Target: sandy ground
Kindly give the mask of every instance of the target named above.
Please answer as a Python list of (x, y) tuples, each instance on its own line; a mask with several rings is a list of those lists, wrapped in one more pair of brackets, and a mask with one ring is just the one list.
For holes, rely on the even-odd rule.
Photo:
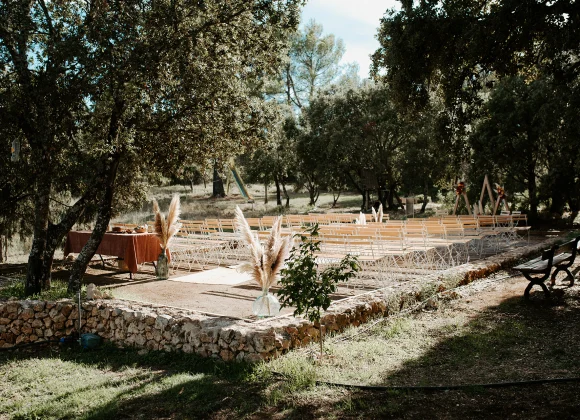
[[(211, 314), (250, 319), (256, 318), (252, 313), (252, 305), (254, 301), (261, 293), (260, 287), (253, 281), (247, 280), (237, 284), (203, 284), (179, 281), (185, 276), (196, 272), (178, 271), (171, 272), (169, 280), (156, 280), (153, 265), (147, 264), (141, 265), (139, 271), (131, 277), (128, 273), (118, 272), (112, 267), (107, 267), (103, 270), (101, 263), (95, 263), (90, 266), (84, 279), (85, 284), (93, 283), (102, 287), (110, 287), (115, 298), (182, 308)], [(368, 291), (361, 288), (341, 287), (331, 299), (338, 300)], [(289, 314), (293, 313), (293, 308), (283, 308), (280, 314)], [(231, 277), (243, 277), (243, 275), (231, 269)], [(275, 293), (279, 288), (275, 286), (270, 289)], [(199, 274), (211, 273), (211, 269)], [(63, 269), (63, 275), (68, 271)]]

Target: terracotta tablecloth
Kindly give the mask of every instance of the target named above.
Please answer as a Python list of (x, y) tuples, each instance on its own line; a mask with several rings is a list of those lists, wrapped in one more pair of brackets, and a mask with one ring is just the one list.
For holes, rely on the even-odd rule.
[[(96, 252), (97, 254), (115, 256), (124, 259), (130, 271), (134, 273), (138, 271), (138, 265), (147, 262), (156, 262), (161, 250), (159, 239), (155, 234), (149, 233), (137, 233), (133, 234), (121, 233), (105, 233), (102, 241)], [(67, 236), (64, 252), (65, 256), (71, 253), (79, 253), (87, 242), (91, 234), (91, 231), (70, 231)]]

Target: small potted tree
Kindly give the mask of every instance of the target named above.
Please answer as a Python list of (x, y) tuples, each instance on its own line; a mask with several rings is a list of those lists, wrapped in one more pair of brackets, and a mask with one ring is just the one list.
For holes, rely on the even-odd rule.
[(321, 323), (321, 313), (329, 307), (331, 303), (330, 295), (336, 292), (339, 283), (345, 282), (354, 277), (360, 268), (356, 257), (348, 254), (337, 264), (320, 271), (316, 259), (316, 253), (320, 251), (320, 240), (318, 240), (318, 225), (316, 224), (306, 230), (307, 235), (300, 235), (301, 241), (298, 247), (293, 249), (286, 263), (286, 267), (281, 272), (280, 288), (278, 292), (282, 307), (295, 306), (294, 316), (302, 315), (312, 322), (319, 325), (320, 339), (320, 357), (322, 360), (323, 352), (324, 329)]

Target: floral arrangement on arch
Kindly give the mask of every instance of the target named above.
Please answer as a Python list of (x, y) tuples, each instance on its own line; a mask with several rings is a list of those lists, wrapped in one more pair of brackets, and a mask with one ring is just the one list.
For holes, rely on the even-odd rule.
[(506, 194), (504, 188), (500, 186), (500, 185), (496, 183), (495, 185), (499, 200), (500, 199), (504, 199), (506, 198)]
[(455, 192), (457, 196), (459, 196), (465, 193), (466, 190), (466, 186), (464, 182), (462, 181), (460, 181), (455, 188)]

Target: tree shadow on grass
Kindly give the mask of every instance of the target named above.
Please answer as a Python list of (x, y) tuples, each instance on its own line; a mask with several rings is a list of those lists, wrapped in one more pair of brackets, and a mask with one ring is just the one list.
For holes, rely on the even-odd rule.
[[(551, 299), (544, 299), (543, 292), (534, 292), (529, 302), (519, 296), (505, 299), (497, 305), (485, 308), (462, 328), (455, 329), (453, 325), (445, 326), (434, 333), (440, 336), (439, 342), (420, 357), (406, 362), (395, 372), (383, 372), (384, 384), (397, 386), (433, 386), (466, 385), (464, 389), (433, 391), (399, 391), (378, 393), (385, 397), (381, 413), (387, 417), (392, 416), (444, 418), (549, 418), (555, 413), (565, 414), (565, 418), (578, 418), (580, 414), (577, 395), (578, 382), (537, 385), (532, 384), (501, 388), (489, 388), (477, 385), (493, 383), (529, 381), (551, 378), (565, 378), (580, 377), (580, 306), (578, 290), (555, 288)], [(369, 402), (372, 394), (362, 392), (356, 399)]]
[[(104, 345), (101, 349), (93, 351), (81, 351), (74, 349), (45, 350), (41, 353), (0, 354), (0, 366), (4, 362), (40, 358), (66, 362), (73, 362), (80, 370), (86, 369), (86, 378), (73, 383), (63, 373), (57, 389), (44, 391), (41, 400), (31, 402), (23, 413), (12, 413), (19, 417), (60, 418), (78, 418), (78, 398), (99, 396), (100, 401), (87, 401), (82, 418), (93, 419), (134, 418), (207, 418), (218, 412), (227, 417), (224, 413), (232, 413), (231, 418), (252, 414), (264, 404), (264, 390), (269, 383), (250, 380), (255, 366), (243, 363), (226, 363), (189, 354), (154, 352), (140, 355), (136, 349), (121, 349)], [(108, 375), (111, 379), (95, 379), (99, 375)]]
[(422, 383), (429, 383), (435, 385), (439, 383), (473, 383), (538, 379), (564, 373), (580, 375), (580, 349), (577, 345), (580, 335), (580, 308), (570, 299), (555, 296), (547, 301), (537, 299), (527, 302), (519, 297), (508, 299), (496, 306), (487, 308), (478, 316), (470, 321), (459, 335), (454, 335), (452, 331), (442, 331), (444, 339), (419, 359), (407, 362), (403, 368), (393, 375), (389, 375), (389, 381), (403, 382), (412, 377)]
[[(80, 370), (86, 367), (126, 379), (95, 386), (103, 388), (104, 398), (87, 406), (82, 418), (95, 419), (126, 418), (297, 418), (301, 419), (320, 418), (549, 418), (556, 412), (570, 419), (578, 416), (577, 383), (491, 389), (475, 386), (484, 383), (580, 376), (580, 303), (578, 291), (574, 288), (561, 292), (557, 288), (551, 300), (545, 300), (541, 292), (534, 292), (530, 303), (517, 296), (483, 309), (457, 330), (447, 325), (435, 332), (440, 340), (420, 357), (406, 362), (396, 371), (385, 371), (383, 375), (385, 385), (469, 385), (462, 390), (440, 391), (363, 391), (318, 387), (311, 391), (314, 396), (294, 400), (294, 395), (274, 380), (256, 374), (253, 365), (228, 363), (186, 354), (155, 352), (140, 354), (134, 349), (119, 349), (107, 346), (98, 351), (84, 352), (71, 349), (41, 355), (77, 364)], [(91, 384), (86, 382), (72, 392), (56, 394), (51, 402), (66, 405), (75, 393), (90, 390)], [(52, 405), (49, 411), (38, 409), (27, 414), (58, 418), (58, 406)], [(11, 358), (35, 358), (40, 355), (18, 354), (7, 357), (0, 353), (0, 363)], [(70, 411), (62, 410), (63, 417), (74, 417)]]

